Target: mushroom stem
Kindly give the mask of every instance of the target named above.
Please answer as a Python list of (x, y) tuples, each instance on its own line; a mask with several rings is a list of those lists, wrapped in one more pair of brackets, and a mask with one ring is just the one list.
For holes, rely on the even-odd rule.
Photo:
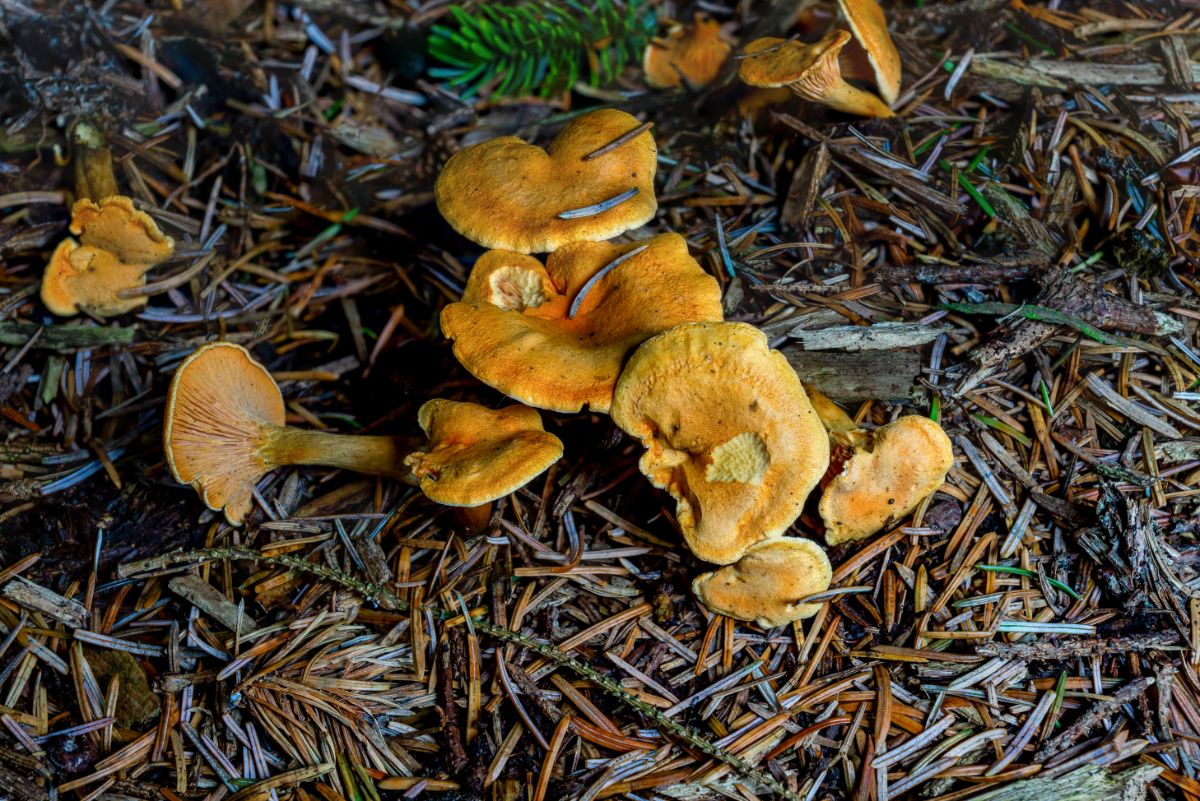
[(387, 436), (345, 435), (287, 427), (267, 427), (262, 453), (266, 460), (274, 466), (297, 465), (309, 465), (342, 468), (361, 473), (386, 476), (408, 481), (409, 472), (404, 465), (404, 451), (399, 439)]
[(789, 85), (793, 92), (803, 98), (821, 103), (842, 112), (863, 116), (870, 116), (884, 118), (894, 116), (894, 112), (877, 96), (869, 92), (858, 89), (843, 80), (839, 79), (818, 96), (803, 89), (799, 82)]
[(76, 194), (79, 199), (86, 198), (97, 202), (107, 197), (119, 194), (113, 166), (111, 150), (103, 133), (88, 122), (78, 122), (72, 132), (72, 147), (75, 165)]
[(481, 505), (470, 507), (455, 507), (453, 516), (457, 524), (470, 534), (476, 534), (484, 530), (491, 518), (495, 502), (488, 502)]

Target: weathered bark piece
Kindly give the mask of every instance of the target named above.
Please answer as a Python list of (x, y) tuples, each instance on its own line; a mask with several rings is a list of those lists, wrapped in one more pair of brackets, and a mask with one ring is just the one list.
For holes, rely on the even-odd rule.
[(232, 632), (248, 633), (254, 631), (258, 628), (256, 621), (204, 580), (194, 575), (185, 575), (172, 578), (168, 583), (170, 589)]
[(1123, 653), (1168, 650), (1182, 650), (1179, 636), (1174, 630), (1140, 635), (1131, 635), (1108, 638), (1071, 639), (1060, 642), (1039, 641), (1028, 643), (985, 642), (976, 647), (976, 654), (984, 656), (1001, 656), (1012, 659), (1035, 660), (1062, 660), (1080, 657), (1094, 657)]
[(829, 148), (824, 144), (820, 144), (806, 152), (795, 171), (781, 212), (780, 223), (785, 232), (796, 233), (803, 230), (816, 200), (820, 193), (820, 187), (831, 163)]
[(914, 386), (923, 366), (920, 354), (907, 351), (871, 351), (852, 353), (824, 351), (807, 351), (794, 347), (784, 347), (782, 351), (803, 382), (812, 385), (835, 401), (852, 402), (876, 399), (883, 400), (905, 400), (914, 397)]
[(71, 628), (82, 628), (88, 624), (88, 611), (80, 602), (67, 598), (22, 577), (17, 576), (5, 584), (0, 591), (6, 598), (27, 609), (43, 613)]
[(788, 333), (807, 351), (822, 350), (838, 350), (851, 352), (891, 350), (921, 346), (935, 340), (941, 334), (952, 329), (952, 326), (933, 326), (914, 323), (892, 322), (884, 322), (866, 326), (833, 326), (815, 330), (799, 327)]
[(974, 801), (1145, 801), (1147, 785), (1161, 773), (1162, 767), (1150, 765), (1140, 765), (1115, 774), (1105, 766), (1088, 765), (1061, 776), (1043, 777), (1034, 777), (1013, 782), (997, 789), (974, 797)]

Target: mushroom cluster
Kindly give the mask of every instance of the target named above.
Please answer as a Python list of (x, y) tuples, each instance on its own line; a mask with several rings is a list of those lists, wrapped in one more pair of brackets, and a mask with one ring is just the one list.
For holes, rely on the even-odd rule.
[(910, 511), (941, 484), (952, 460), (947, 436), (927, 418), (904, 417), (871, 433), (862, 429), (829, 399), (806, 387), (786, 360), (751, 324), (724, 321), (718, 283), (690, 255), (684, 237), (671, 232), (623, 244), (605, 241), (644, 224), (655, 212), (656, 147), (647, 127), (625, 112), (604, 110), (578, 116), (544, 150), (509, 136), (468, 147), (449, 160), (435, 186), (437, 205), (454, 230), (490, 249), (475, 261), (461, 299), (442, 309), (440, 324), (462, 366), (482, 382), (521, 403), (496, 410), (446, 399), (428, 400), (417, 414), (429, 443), (419, 448), (393, 437), (339, 435), (287, 426), (283, 396), (265, 367), (239, 345), (220, 342), (201, 347), (176, 370), (169, 394), (163, 442), (173, 476), (197, 489), (206, 503), (237, 526), (252, 509), (257, 480), (282, 465), (324, 465), (397, 478), (419, 487), (431, 501), (460, 510), (459, 522), (476, 530), (487, 524), (492, 502), (519, 489), (563, 457), (563, 442), (543, 429), (539, 411), (609, 413), (617, 426), (644, 446), (639, 470), (676, 501), (676, 519), (688, 547), (700, 559), (721, 566), (693, 582), (696, 597), (713, 612), (773, 627), (813, 615), (833, 576), (829, 558), (816, 542), (787, 534), (815, 488), (825, 487), (820, 506), (829, 545), (869, 536)]
[[(799, 96), (849, 114), (876, 117), (893, 117), (892, 108), (899, 96), (902, 74), (900, 58), (889, 32), (884, 14), (876, 0), (838, 0), (839, 20), (819, 41), (809, 44), (793, 39), (763, 37), (748, 43), (740, 57), (739, 76), (747, 85), (769, 89), (786, 87)], [(851, 85), (845, 78), (874, 82), (878, 95)]]

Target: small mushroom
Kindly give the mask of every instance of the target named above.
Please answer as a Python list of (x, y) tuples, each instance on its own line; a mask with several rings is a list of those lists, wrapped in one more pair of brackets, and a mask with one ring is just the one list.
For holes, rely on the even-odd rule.
[(169, 389), (163, 436), (165, 457), (175, 479), (196, 489), (209, 509), (223, 511), (230, 525), (240, 525), (252, 507), (253, 491), (259, 479), (275, 468), (288, 465), (318, 465), (407, 479), (400, 443), (392, 437), (344, 435), (286, 427), (283, 395), (267, 370), (240, 345), (215, 341), (196, 350), (176, 370)]
[(464, 149), (447, 161), (434, 186), (438, 209), (454, 230), (481, 246), (524, 253), (553, 251), (570, 242), (607, 240), (651, 220), (657, 208), (653, 182), (657, 164), (657, 149), (652, 136), (633, 116), (610, 108), (585, 114), (568, 123), (545, 150), (513, 136), (498, 137)]
[(697, 577), (692, 584), (694, 594), (710, 611), (740, 620), (753, 621), (764, 628), (772, 628), (813, 616), (821, 609), (821, 603), (797, 603), (803, 599), (828, 590), (832, 577), (832, 567), (824, 550), (813, 541), (794, 537), (781, 537), (752, 545), (737, 562)]
[(838, 55), (853, 36), (846, 30), (834, 30), (814, 44), (771, 37), (758, 38), (746, 46), (739, 68), (739, 75), (744, 82), (752, 86), (768, 88), (787, 86), (797, 95), (847, 113), (864, 116), (893, 117), (891, 109), (875, 95), (850, 85), (843, 79)]
[(902, 70), (900, 56), (890, 35), (884, 11), (876, 0), (838, 0), (838, 5), (842, 16), (849, 27), (854, 40), (842, 54), (844, 69), (846, 61), (866, 62), (882, 100), (890, 107), (894, 105), (900, 93)]
[(411, 469), (425, 495), (438, 504), (457, 507), (480, 507), (518, 490), (561, 458), (564, 446), (557, 437), (544, 431), (538, 411), (525, 406), (514, 405), (493, 411), (475, 404), (434, 399), (423, 404), (418, 413), (419, 424), (429, 437), (428, 449), (409, 454), (404, 461)]
[(454, 354), (472, 375), (503, 393), (532, 407), (574, 413), (586, 406), (596, 412), (608, 412), (618, 375), (629, 353), (651, 336), (684, 321), (723, 319), (718, 283), (690, 257), (684, 238), (670, 232), (635, 244), (576, 242), (560, 248), (548, 257), (544, 266), (532, 256), (503, 251), (486, 252), (474, 266), (461, 302), (448, 305), (441, 314), (442, 331), (454, 342)]
[(677, 502), (676, 518), (689, 547), (698, 558), (720, 564), (733, 563), (754, 543), (781, 535), (799, 515), (807, 497), (825, 471), (829, 456), (829, 440), (793, 369), (782, 354), (769, 348), (765, 335), (749, 324), (711, 322), (682, 324), (646, 341), (632, 356), (617, 382), (611, 412), (614, 422), (646, 447), (639, 467), (655, 486), (667, 490)]
[(913, 511), (922, 500), (940, 487), (953, 461), (951, 442), (938, 424), (925, 417), (911, 415), (902, 417), (874, 431), (869, 444), (855, 448), (853, 455), (826, 488), (819, 504), (819, 512), (826, 526), (826, 542), (831, 545), (864, 539)]
[(67, 238), (57, 246), (43, 274), (41, 297), (47, 309), (58, 316), (71, 316), (83, 310), (100, 317), (117, 316), (146, 304), (146, 297), (128, 292), (145, 284), (145, 273), (174, 253), (174, 240), (162, 232), (151, 217), (134, 208), (131, 198), (115, 195), (96, 202), (86, 199), (75, 202), (70, 230), (78, 239)]
[(698, 89), (709, 85), (718, 75), (722, 66), (729, 56), (732, 48), (722, 37), (719, 23), (712, 19), (705, 19), (697, 13), (691, 25), (676, 25), (669, 30), (665, 40), (654, 40), (646, 48), (643, 59), (643, 67), (647, 84), (656, 88), (676, 88), (686, 83), (689, 88)]

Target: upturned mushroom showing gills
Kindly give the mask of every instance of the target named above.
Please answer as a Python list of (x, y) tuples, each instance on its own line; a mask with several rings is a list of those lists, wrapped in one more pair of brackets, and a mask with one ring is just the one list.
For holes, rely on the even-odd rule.
[(900, 92), (902, 77), (902, 69), (900, 57), (889, 32), (884, 11), (876, 0), (838, 0), (839, 9), (853, 36), (853, 43), (842, 53), (843, 63), (848, 59), (866, 61), (881, 98), (889, 107), (895, 104)]
[(832, 577), (832, 567), (824, 550), (811, 540), (792, 537), (781, 537), (754, 544), (734, 563), (697, 577), (692, 584), (694, 594), (710, 611), (744, 621), (753, 621), (765, 628), (772, 628), (810, 617), (819, 611), (820, 603), (796, 603), (803, 599), (828, 590)]
[(617, 382), (611, 412), (614, 422), (646, 447), (639, 467), (655, 486), (667, 490), (677, 502), (677, 520), (690, 549), (702, 560), (725, 565), (736, 561), (754, 543), (781, 535), (800, 513), (808, 495), (824, 473), (829, 457), (829, 440), (796, 375), (782, 354), (769, 348), (764, 333), (745, 323), (688, 323), (651, 338), (634, 353)]
[(472, 403), (435, 399), (425, 403), (418, 412), (418, 422), (429, 438), (428, 449), (410, 454), (405, 461), (415, 475), (424, 494), (436, 503), (457, 507), (478, 507), (515, 492), (559, 460), (563, 452), (562, 441), (544, 430), (538, 411), (517, 404), (494, 411)]
[(545, 150), (513, 136), (498, 137), (466, 148), (449, 159), (434, 185), (438, 211), (457, 232), (483, 247), (526, 253), (553, 251), (572, 241), (604, 241), (652, 220), (657, 207), (653, 182), (657, 164), (657, 149), (651, 133), (637, 119), (622, 111), (604, 109), (584, 114), (566, 125)]
[(825, 540), (831, 545), (864, 539), (911, 512), (942, 484), (953, 462), (952, 443), (938, 424), (922, 416), (905, 416), (874, 431), (869, 444), (855, 449), (853, 455), (824, 491), (819, 504), (819, 512), (826, 526)]
[(162, 232), (152, 218), (135, 208), (127, 196), (109, 196), (97, 203), (84, 199), (73, 206), (70, 230), (78, 239), (67, 238), (58, 245), (44, 271), (41, 288), (41, 298), (48, 310), (59, 316), (71, 316), (83, 309), (98, 317), (116, 316), (145, 305), (147, 297), (129, 292), (145, 285), (145, 274), (154, 266), (170, 257), (174, 251), (174, 240)]
[(229, 523), (240, 526), (251, 509), (256, 482), (274, 468), (289, 465), (316, 465), (343, 468), (363, 473), (407, 478), (401, 449), (392, 437), (342, 435), (286, 427), (283, 396), (266, 368), (239, 345), (215, 341), (196, 350), (175, 371), (168, 394), (163, 437), (166, 460), (176, 480), (194, 487), (210, 510), (223, 511)]
[(663, 40), (653, 40), (646, 48), (643, 59), (643, 68), (647, 84), (656, 88), (674, 88), (686, 84), (689, 88), (698, 89), (707, 86), (715, 80), (732, 50), (731, 46), (721, 38), (720, 24), (714, 19), (705, 19), (697, 14), (692, 24), (674, 26)]
[(834, 30), (814, 44), (771, 37), (757, 39), (746, 46), (739, 67), (739, 77), (749, 85), (766, 88), (788, 86), (796, 95), (847, 113), (863, 116), (892, 117), (893, 112), (878, 96), (850, 85), (843, 78), (839, 62), (839, 54), (853, 36), (846, 30)]
[(563, 412), (578, 412), (585, 406), (596, 412), (608, 412), (617, 378), (627, 355), (647, 338), (685, 321), (720, 321), (722, 316), (719, 285), (689, 254), (684, 238), (670, 232), (633, 244), (575, 242), (550, 254), (544, 266), (531, 256), (504, 251), (489, 251), (476, 262), (461, 301), (447, 306), (440, 315), (443, 333), (454, 342), (455, 357), (478, 379), (528, 406)]

